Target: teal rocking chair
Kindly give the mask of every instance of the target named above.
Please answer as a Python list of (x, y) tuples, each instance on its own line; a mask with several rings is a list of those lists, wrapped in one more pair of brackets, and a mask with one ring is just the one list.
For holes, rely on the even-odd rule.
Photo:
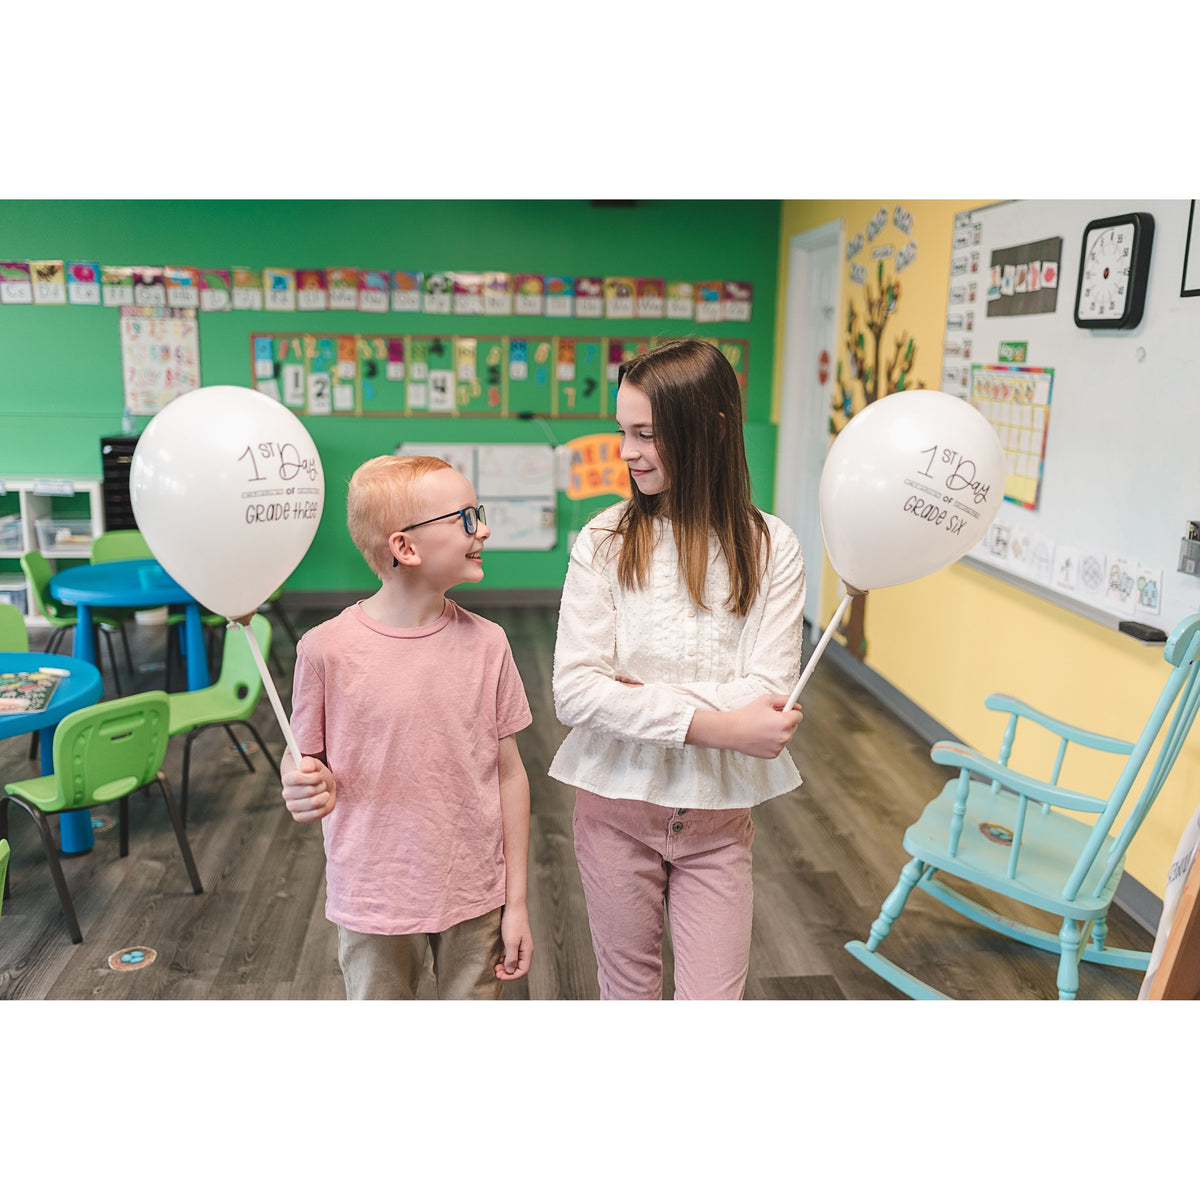
[[(960, 769), (904, 835), (903, 846), (911, 857), (864, 941), (850, 941), (845, 948), (858, 960), (910, 998), (952, 999), (882, 956), (878, 950), (915, 887), (990, 930), (1059, 955), (1057, 983), (1060, 1000), (1077, 997), (1080, 961), (1145, 971), (1149, 953), (1107, 947), (1107, 912), (1122, 876), (1126, 851), (1159, 793), (1190, 730), (1200, 704), (1200, 614), (1179, 622), (1163, 649), (1171, 671), (1141, 735), (1133, 742), (1092, 733), (1042, 714), (1010, 695), (987, 696), (986, 708), (1010, 714), (997, 762), (957, 743), (939, 742), (930, 751), (934, 762)], [(1070, 790), (1057, 783), (1070, 743), (1123, 757), (1126, 762), (1107, 800)], [(1007, 767), (1020, 719), (1033, 721), (1060, 739), (1056, 760), (1048, 782), (1035, 779)], [(1011, 920), (948, 886), (938, 875), (949, 876), (1039, 910), (1062, 922), (1057, 934)], [(1131, 790), (1161, 733), (1163, 742), (1144, 785), (1122, 822), (1118, 822)], [(1095, 815), (1094, 826), (1071, 816), (1071, 812)]]

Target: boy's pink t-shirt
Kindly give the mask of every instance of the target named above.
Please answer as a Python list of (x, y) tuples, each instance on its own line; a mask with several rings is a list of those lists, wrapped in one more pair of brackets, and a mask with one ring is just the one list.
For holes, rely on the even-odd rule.
[(336, 807), (323, 821), (327, 887), (326, 918), (365, 934), (436, 933), (501, 906), (506, 896), (498, 770), (498, 742), (531, 724), (531, 713), (504, 631), (496, 624), (464, 610), (448, 598), (442, 618), (427, 627), (399, 628), (376, 623), (357, 604), (305, 634), (299, 643), (294, 676), (291, 726), (302, 754), (323, 755), (337, 783)]

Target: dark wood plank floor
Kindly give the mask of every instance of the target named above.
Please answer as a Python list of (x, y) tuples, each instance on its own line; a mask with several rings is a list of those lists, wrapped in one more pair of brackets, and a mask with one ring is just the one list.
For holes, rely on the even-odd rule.
[[(343, 1000), (334, 927), (324, 919), (324, 861), (319, 828), (294, 824), (281, 804), (278, 781), (257, 748), (249, 752), (259, 770), (250, 775), (221, 729), (203, 734), (193, 752), (189, 834), (206, 892), (193, 896), (161, 799), (149, 792), (131, 799), (130, 857), (118, 858), (116, 826), (97, 830), (94, 852), (62, 860), (86, 940), (76, 947), (69, 940), (32, 822), (14, 806), (10, 811), (12, 893), (0, 917), (0, 999)], [(802, 700), (806, 716), (793, 746), (805, 786), (755, 809), (755, 921), (747, 999), (892, 1000), (899, 994), (845, 952), (844, 942), (864, 936), (905, 861), (901, 833), (945, 780), (919, 739), (827, 660), (815, 671)], [(598, 992), (583, 895), (571, 843), (571, 790), (547, 778), (546, 769), (565, 731), (554, 718), (550, 682), (556, 610), (536, 607), (482, 608), (506, 629), (534, 711), (533, 727), (518, 737), (533, 789), (529, 897), (536, 954), (530, 976), (506, 988), (506, 1000), (596, 999)], [(1029, 999), (1055, 996), (1055, 959), (979, 929), (917, 892), (887, 941), (888, 956), (957, 998)], [(129, 626), (140, 689), (164, 685), (162, 628)], [(1090, 999), (1133, 999), (1140, 975), (1082, 964), (1080, 995)], [(0, 780), (14, 780), (38, 773), (25, 738), (0, 741)], [(1154, 939), (1131, 918), (1113, 908), (1111, 944), (1149, 949)], [(107, 965), (112, 952), (137, 946), (153, 948), (157, 959), (142, 970), (117, 972)], [(287, 706), (295, 649), (276, 623), (277, 684)], [(277, 757), (283, 741), (265, 697), (253, 722)], [(167, 773), (179, 790), (183, 738), (168, 752)], [(301, 631), (333, 613), (288, 610)], [(46, 634), (33, 631), (34, 650), (44, 645)], [(671, 994), (669, 944), (665, 994)], [(422, 995), (434, 995), (430, 977)]]

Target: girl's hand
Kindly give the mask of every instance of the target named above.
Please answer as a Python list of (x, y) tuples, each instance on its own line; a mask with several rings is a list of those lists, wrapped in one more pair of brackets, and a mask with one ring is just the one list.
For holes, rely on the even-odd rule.
[(686, 737), (686, 743), (734, 751), (758, 758), (775, 759), (790, 741), (803, 716), (798, 706), (783, 711), (789, 697), (783, 694), (769, 694), (758, 697), (743, 707), (728, 711), (697, 709)]

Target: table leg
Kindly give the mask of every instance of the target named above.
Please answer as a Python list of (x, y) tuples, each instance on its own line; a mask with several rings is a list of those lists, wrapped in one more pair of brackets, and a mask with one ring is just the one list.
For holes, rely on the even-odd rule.
[(73, 655), (95, 665), (97, 662), (95, 650), (95, 636), (91, 608), (83, 603), (76, 605), (77, 621), (73, 638)]
[[(60, 814), (59, 828), (60, 832), (60, 848), (64, 854), (83, 854), (94, 848), (94, 837), (89, 810), (71, 810)], [(54, 727), (42, 730), (39, 740), (41, 749), (41, 766), (43, 775), (52, 774), (54, 769), (52, 749), (53, 745)]]
[(198, 604), (187, 605), (185, 617), (185, 648), (187, 664), (187, 686), (189, 691), (195, 691), (209, 686), (210, 681), (209, 677), (203, 627)]

